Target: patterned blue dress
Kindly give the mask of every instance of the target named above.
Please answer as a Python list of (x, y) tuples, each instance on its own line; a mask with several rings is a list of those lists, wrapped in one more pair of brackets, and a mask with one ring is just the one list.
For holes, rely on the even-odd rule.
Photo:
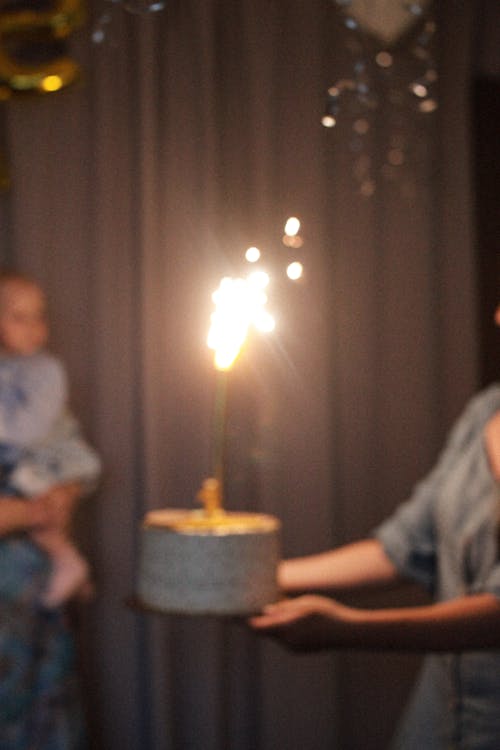
[[(50, 560), (31, 540), (28, 534), (18, 533), (0, 537), (0, 750), (83, 750), (86, 746), (84, 722), (78, 686), (74, 640), (64, 609), (44, 609), (40, 604), (40, 596), (45, 589), (50, 571)], [(96, 480), (100, 466), (97, 456), (79, 435), (77, 422), (64, 410), (66, 399), (66, 376), (60, 361), (44, 352), (26, 357), (11, 357), (0, 355), (0, 495), (32, 496), (59, 482), (80, 479), (90, 485)]]
[[(489, 592), (500, 597), (500, 561), (498, 545), (500, 501), (500, 485), (493, 476), (486, 451), (483, 434), (486, 423), (500, 408), (500, 385), (493, 385), (473, 398), (454, 428), (435, 469), (417, 486), (413, 495), (394, 515), (376, 530), (375, 534), (402, 575), (419, 582), (440, 602), (470, 594)], [(498, 750), (500, 746), (500, 651), (487, 650), (437, 654), (426, 657), (421, 675), (393, 745), (394, 750)]]
[(74, 640), (63, 611), (59, 609), (45, 610), (40, 607), (39, 598), (46, 585), (49, 566), (47, 557), (23, 534), (0, 537), (0, 749), (5, 750), (83, 750), (85, 746), (85, 732), (76, 673)]

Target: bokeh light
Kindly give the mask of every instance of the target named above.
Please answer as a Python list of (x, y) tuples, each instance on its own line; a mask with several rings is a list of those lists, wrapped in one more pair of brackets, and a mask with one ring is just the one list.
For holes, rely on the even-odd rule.
[(425, 84), (420, 81), (414, 81), (409, 87), (411, 92), (416, 96), (420, 98), (425, 98), (428, 94), (428, 88)]
[(299, 235), (291, 236), (286, 234), (282, 237), (282, 241), (285, 246), (297, 249), (303, 245), (303, 239)]
[(300, 229), (300, 221), (297, 217), (293, 217), (293, 216), (288, 218), (285, 224), (284, 231), (287, 236), (293, 236), (297, 235)]
[(364, 135), (370, 130), (370, 125), (369, 121), (365, 118), (359, 118), (354, 121), (353, 126), (353, 130), (359, 135)]
[(418, 106), (419, 110), (424, 113), (431, 113), (435, 111), (438, 107), (438, 103), (435, 99), (429, 98), (419, 102)]
[(389, 52), (385, 51), (381, 51), (376, 55), (375, 60), (378, 66), (384, 68), (388, 68), (392, 66), (393, 62), (393, 56)]
[(253, 263), (257, 262), (260, 258), (261, 254), (260, 250), (257, 247), (253, 246), (248, 248), (245, 254), (245, 258), (249, 263)]
[(296, 280), (300, 279), (303, 275), (303, 271), (304, 271), (302, 263), (298, 262), (299, 261), (294, 261), (287, 266), (286, 273), (290, 280)]
[(55, 74), (51, 75), (48, 75), (43, 78), (41, 82), (41, 87), (44, 91), (49, 92), (54, 92), (60, 90), (63, 86), (63, 82), (60, 76)]
[(335, 127), (336, 123), (336, 118), (331, 115), (327, 114), (322, 117), (321, 122), (323, 126), (327, 128), (331, 128)]

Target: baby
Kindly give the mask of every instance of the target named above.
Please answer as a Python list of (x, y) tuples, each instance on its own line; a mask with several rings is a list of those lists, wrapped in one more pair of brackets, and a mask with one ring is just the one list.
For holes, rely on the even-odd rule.
[(57, 514), (57, 523), (33, 532), (31, 536), (37, 545), (47, 553), (52, 565), (47, 587), (42, 596), (41, 605), (50, 608), (57, 607), (75, 595), (88, 593), (91, 589), (88, 564), (64, 531), (69, 519), (71, 506), (79, 496), (93, 490), (100, 472), (100, 462), (96, 454), (81, 436), (78, 424), (67, 410), (68, 389), (65, 370), (59, 359), (44, 351), (49, 337), (45, 296), (37, 282), (17, 272), (0, 272), (0, 494), (14, 494), (25, 498), (46, 497)]

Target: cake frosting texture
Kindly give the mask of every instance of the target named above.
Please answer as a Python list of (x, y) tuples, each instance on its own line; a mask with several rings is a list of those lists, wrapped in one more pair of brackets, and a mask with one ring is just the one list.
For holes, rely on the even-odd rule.
[(228, 615), (245, 615), (260, 611), (264, 605), (276, 600), (278, 595), (276, 571), (280, 553), (280, 523), (274, 516), (260, 514), (221, 512), (209, 517), (201, 511), (167, 509), (149, 512), (146, 516), (141, 529), (141, 548), (137, 594), (141, 602), (157, 610), (174, 613)]

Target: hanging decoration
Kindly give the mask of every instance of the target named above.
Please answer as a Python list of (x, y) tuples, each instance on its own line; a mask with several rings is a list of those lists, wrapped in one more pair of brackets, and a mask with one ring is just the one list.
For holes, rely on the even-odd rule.
[(413, 2), (397, 0), (338, 0), (337, 4), (344, 14), (346, 26), (352, 29), (357, 28), (372, 36), (384, 45), (393, 46), (416, 25), (431, 4), (431, 0), (423, 0)]
[(66, 53), (65, 44), (70, 35), (82, 25), (85, 16), (83, 0), (60, 0), (50, 3), (42, 3), (27, 0), (16, 2), (5, 2), (0, 9), (0, 99), (7, 99), (14, 94), (26, 93), (49, 94), (71, 85), (79, 76), (79, 65)]
[[(353, 177), (358, 194), (370, 198), (375, 192), (380, 178), (400, 181), (410, 160), (418, 158), (418, 142), (419, 116), (428, 116), (438, 108), (438, 100), (436, 90), (438, 79), (437, 67), (433, 58), (437, 25), (432, 14), (432, 0), (409, 1), (400, 0), (333, 0), (347, 33), (346, 48), (351, 59), (350, 68), (328, 88), (325, 109), (321, 122), (325, 128), (341, 130), (353, 155)], [(383, 111), (383, 130), (377, 127), (379, 115)], [(378, 155), (382, 149), (383, 155), (382, 162)], [(371, 148), (375, 139), (378, 148)]]
[(101, 44), (107, 40), (109, 36), (109, 32), (112, 27), (116, 12), (123, 11), (140, 16), (148, 16), (164, 9), (165, 5), (164, 0), (105, 0), (103, 10), (98, 17), (91, 34), (92, 41), (96, 44)]

